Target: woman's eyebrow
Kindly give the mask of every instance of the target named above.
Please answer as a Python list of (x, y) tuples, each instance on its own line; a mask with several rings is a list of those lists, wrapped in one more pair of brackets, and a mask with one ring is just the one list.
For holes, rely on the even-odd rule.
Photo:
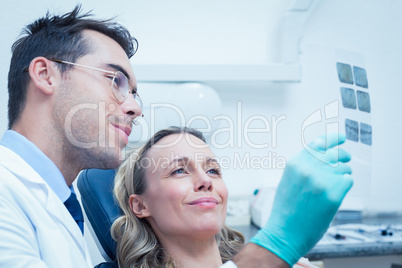
[(208, 157), (207, 156), (205, 163), (206, 161), (206, 164), (214, 163), (218, 165), (220, 168), (220, 165), (217, 159), (216, 158)]
[(176, 158), (171, 161), (170, 160), (169, 166), (171, 166), (175, 163), (183, 163), (183, 162), (187, 163), (191, 160), (190, 159), (189, 157), (178, 157), (180, 158)]
[[(173, 164), (184, 163), (188, 163), (192, 160), (191, 159), (190, 157), (178, 157), (180, 158), (176, 158), (170, 161), (169, 166), (172, 166)], [(206, 157), (205, 160), (205, 164), (215, 163), (216, 164), (219, 166), (220, 166), (219, 163), (216, 158), (208, 157)]]

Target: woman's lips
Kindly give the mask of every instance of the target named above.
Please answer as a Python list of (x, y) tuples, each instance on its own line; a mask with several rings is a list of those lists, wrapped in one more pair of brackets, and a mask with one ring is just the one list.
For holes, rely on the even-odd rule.
[(220, 203), (214, 198), (199, 198), (189, 203), (189, 205), (202, 207), (211, 208), (215, 207)]

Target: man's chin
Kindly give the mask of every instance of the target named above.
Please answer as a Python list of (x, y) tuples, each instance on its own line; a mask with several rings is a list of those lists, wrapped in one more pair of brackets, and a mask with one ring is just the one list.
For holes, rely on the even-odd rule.
[(122, 153), (122, 151), (117, 147), (114, 148), (110, 148), (110, 150), (109, 152), (105, 152), (105, 157), (102, 158), (102, 163), (99, 163), (103, 170), (104, 169), (114, 169), (118, 168), (121, 163), (122, 163), (124, 159)]

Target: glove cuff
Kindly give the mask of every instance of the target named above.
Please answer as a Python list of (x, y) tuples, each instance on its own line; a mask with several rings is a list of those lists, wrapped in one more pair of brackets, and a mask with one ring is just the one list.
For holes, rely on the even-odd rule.
[(283, 239), (276, 236), (270, 232), (264, 229), (262, 229), (249, 241), (256, 244), (270, 251), (282, 259), (286, 262), (292, 267), (299, 260), (301, 256), (290, 247), (289, 243)]

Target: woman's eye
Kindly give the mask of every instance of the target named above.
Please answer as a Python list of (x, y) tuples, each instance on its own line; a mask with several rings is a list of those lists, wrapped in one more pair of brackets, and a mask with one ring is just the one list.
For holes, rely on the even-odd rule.
[(217, 176), (221, 175), (221, 173), (219, 169), (211, 169), (207, 171), (207, 173), (212, 174), (219, 175)]
[(179, 168), (181, 169), (178, 169), (172, 172), (172, 176), (174, 174), (181, 174), (185, 173), (185, 172), (184, 168)]

